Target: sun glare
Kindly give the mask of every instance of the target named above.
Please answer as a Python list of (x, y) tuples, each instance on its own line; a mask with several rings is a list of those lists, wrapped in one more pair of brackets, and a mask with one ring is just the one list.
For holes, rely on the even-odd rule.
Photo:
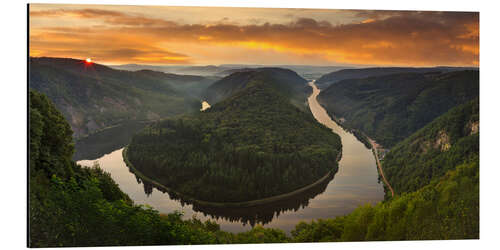
[(92, 62), (91, 58), (86, 58), (85, 62), (86, 60), (86, 63), (92, 63)]

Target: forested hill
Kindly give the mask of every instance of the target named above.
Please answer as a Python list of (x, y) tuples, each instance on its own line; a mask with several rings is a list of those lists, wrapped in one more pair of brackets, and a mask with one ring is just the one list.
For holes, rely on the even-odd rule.
[(295, 72), (291, 70), (279, 68), (258, 68), (254, 69), (242, 69), (212, 84), (206, 91), (204, 97), (210, 104), (214, 104), (228, 97), (245, 88), (251, 81), (259, 81), (272, 82), (271, 86), (276, 89), (290, 96), (294, 104), (299, 107), (303, 107), (305, 104), (307, 96), (311, 91), (310, 87), (307, 85), (307, 81), (301, 77)]
[(340, 137), (316, 121), (311, 114), (303, 111), (290, 103), (290, 96), (282, 92), (279, 85), (272, 78), (256, 76), (267, 75), (265, 71), (252, 76), (242, 89), (203, 112), (176, 120), (168, 119), (155, 123), (133, 137), (127, 152), (128, 158), (135, 168), (147, 176), (187, 196), (206, 201), (227, 202), (250, 201), (290, 192), (315, 182), (331, 171), (337, 171), (337, 158), (341, 151)]
[(454, 108), (436, 119), (403, 141), (394, 146), (385, 157), (382, 163), (385, 175), (388, 179), (396, 193), (401, 193), (414, 191), (429, 183), (434, 179), (441, 177), (449, 170), (453, 170), (456, 166), (464, 163), (479, 162), (479, 100), (475, 99), (467, 103)]
[(407, 73), (357, 79), (344, 80), (332, 85), (319, 93), (318, 102), (325, 107), (328, 113), (338, 118), (345, 118), (344, 126), (362, 131), (382, 145), (387, 148), (394, 146), (397, 142), (401, 141), (437, 117), (458, 105), (463, 104), (479, 96), (479, 72), (475, 70), (468, 70), (443, 73)]
[(453, 71), (470, 70), (476, 69), (478, 68), (452, 67), (427, 67), (423, 68), (405, 67), (379, 67), (375, 68), (346, 69), (340, 70), (326, 74), (320, 77), (315, 83), (320, 89), (325, 89), (331, 84), (338, 82), (342, 80), (351, 79), (358, 79), (386, 75), (406, 73), (420, 73), (437, 72), (444, 73)]
[(154, 120), (163, 117), (199, 110), (199, 96), (190, 94), (189, 87), (207, 87), (214, 79), (195, 76), (184, 76), (144, 70), (134, 72), (118, 70), (94, 63), (90, 64), (80, 60), (65, 58), (30, 58), (29, 71), (29, 87), (45, 94), (51, 99), (69, 122), (76, 138), (80, 137), (102, 128), (129, 120)]

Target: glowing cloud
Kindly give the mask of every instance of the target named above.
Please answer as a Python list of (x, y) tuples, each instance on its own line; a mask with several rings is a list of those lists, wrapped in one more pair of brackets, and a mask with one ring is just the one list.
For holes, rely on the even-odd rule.
[[(458, 12), (370, 11), (358, 10), (342, 11), (332, 10), (330, 15), (342, 15), (344, 24), (334, 24), (328, 21), (283, 14), (283, 19), (276, 23), (266, 22), (266, 15), (261, 15), (258, 20), (248, 15), (249, 23), (241, 24), (230, 21), (236, 18), (236, 14), (232, 15), (231, 9), (211, 8), (218, 11), (227, 10), (227, 15), (219, 22), (184, 23), (177, 21), (148, 16), (144, 6), (134, 11), (115, 11), (107, 9), (101, 9), (97, 6), (68, 7), (63, 5), (39, 6), (30, 4), (30, 56), (84, 57), (90, 55), (102, 62), (127, 63), (182, 64), (196, 63), (201, 64), (234, 63), (284, 64), (288, 63), (319, 64), (350, 64), (407, 65), (448, 65), (479, 66), (479, 13)], [(268, 9), (263, 9), (263, 13), (269, 13), (269, 20), (276, 20), (276, 16), (288, 9), (276, 9), (272, 12)], [(310, 16), (322, 16), (326, 10), (308, 10)], [(245, 15), (245, 10), (238, 9), (237, 14), (240, 19)], [(181, 13), (186, 13), (184, 19), (189, 20), (189, 6)], [(63, 25), (69, 21), (72, 25)], [(166, 7), (165, 16), (169, 13)]]

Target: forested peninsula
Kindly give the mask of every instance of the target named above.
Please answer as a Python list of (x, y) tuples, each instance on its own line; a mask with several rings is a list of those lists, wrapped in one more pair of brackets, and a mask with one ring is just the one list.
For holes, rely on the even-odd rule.
[(178, 192), (203, 201), (226, 202), (239, 202), (265, 198), (290, 192), (315, 182), (331, 171), (336, 172), (341, 148), (340, 137), (324, 126), (316, 122), (310, 112), (305, 112), (293, 104), (293, 98), (305, 89), (306, 85), (292, 91), (283, 91), (287, 82), (280, 82), (267, 71), (257, 71), (258, 73), (247, 71), (234, 74), (249, 74), (243, 88), (224, 100), (213, 105), (210, 109), (195, 115), (189, 115), (174, 119), (166, 119), (148, 126), (141, 132), (134, 136), (127, 150), (127, 157), (137, 170)]

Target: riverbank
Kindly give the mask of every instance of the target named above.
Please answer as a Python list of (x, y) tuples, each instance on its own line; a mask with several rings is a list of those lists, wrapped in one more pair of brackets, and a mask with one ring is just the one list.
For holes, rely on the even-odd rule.
[(357, 139), (367, 147), (365, 148), (371, 149), (372, 145), (369, 140), (369, 136), (368, 138), (364, 133), (360, 132), (357, 130), (356, 129), (345, 126), (341, 120), (337, 118), (334, 114), (332, 114), (327, 110), (325, 109), (326, 112), (333, 121), (343, 129), (348, 132), (354, 135), (356, 138)]
[[(176, 195), (182, 198), (184, 201), (204, 206), (215, 207), (233, 207), (231, 208), (240, 207), (250, 207), (262, 205), (279, 201), (289, 198), (309, 190), (319, 185), (329, 178), (334, 173), (331, 171), (313, 183), (291, 192), (261, 199), (248, 201), (238, 202), (216, 202), (204, 201), (196, 199), (178, 192), (146, 176), (138, 170), (133, 165), (129, 160), (127, 156), (127, 147), (125, 147), (122, 152), (123, 159), (127, 167), (135, 174), (142, 179), (146, 181), (159, 188), (163, 189)], [(337, 158), (340, 160), (340, 157)], [(338, 164), (337, 169), (338, 171)]]
[(394, 191), (392, 187), (386, 178), (383, 171), (382, 165), (380, 162), (378, 155), (377, 145), (374, 140), (367, 136), (362, 132), (360, 132), (354, 129), (343, 126), (341, 122), (333, 115), (326, 111), (327, 113), (332, 119), (334, 121), (341, 127), (345, 130), (351, 133), (361, 142), (368, 148), (371, 149), (376, 160), (378, 171), (380, 176), (381, 176), (384, 183), (391, 193), (391, 197), (394, 197)]
[(392, 197), (394, 197), (394, 191), (392, 187), (389, 183), (384, 174), (383, 169), (378, 156), (378, 148), (376, 143), (371, 138), (367, 137), (372, 147), (372, 150), (376, 160), (378, 169), (379, 169), (379, 173), (383, 180), (385, 184), (391, 192)]

